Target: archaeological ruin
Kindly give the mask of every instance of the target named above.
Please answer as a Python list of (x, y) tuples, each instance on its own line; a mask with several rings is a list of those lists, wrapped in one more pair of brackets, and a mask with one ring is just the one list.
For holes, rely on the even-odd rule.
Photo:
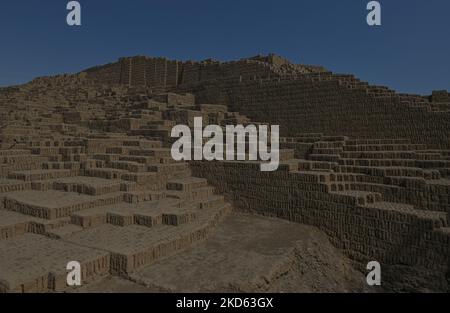
[[(0, 89), (0, 292), (211, 292), (371, 292), (450, 291), (450, 92), (438, 90), (427, 96), (402, 94), (383, 86), (373, 86), (353, 76), (333, 73), (320, 66), (294, 64), (284, 58), (271, 54), (227, 62), (213, 60), (181, 61), (141, 56), (121, 58), (116, 62), (87, 69), (79, 73), (37, 78), (26, 84)], [(178, 124), (194, 126), (194, 117), (202, 117), (204, 125), (280, 125), (279, 167), (273, 172), (260, 171), (261, 160), (175, 161), (171, 156), (171, 128)], [(81, 265), (82, 285), (75, 288), (66, 284), (66, 263), (77, 260)], [(379, 261), (382, 271), (382, 286), (368, 286), (366, 282), (367, 264), (371, 261)]]

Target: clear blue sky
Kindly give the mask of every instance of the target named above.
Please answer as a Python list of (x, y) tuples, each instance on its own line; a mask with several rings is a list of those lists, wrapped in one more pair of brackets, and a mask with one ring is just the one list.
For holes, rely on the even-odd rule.
[(299, 63), (322, 65), (335, 72), (355, 74), (362, 79), (372, 83), (386, 85), (399, 91), (425, 94), (434, 89), (450, 89), (450, 0), (382, 0), (382, 26), (378, 28), (369, 27), (366, 23), (366, 6), (369, 0), (147, 0), (80, 0), (82, 7), (82, 27), (69, 27), (66, 23), (66, 5), (69, 0), (2, 0), (0, 4), (0, 86), (27, 82), (37, 76), (79, 71), (89, 67), (114, 61), (119, 57), (135, 55), (166, 56), (170, 58), (199, 60), (212, 57), (221, 60), (230, 60), (254, 55), (260, 53), (277, 53)]

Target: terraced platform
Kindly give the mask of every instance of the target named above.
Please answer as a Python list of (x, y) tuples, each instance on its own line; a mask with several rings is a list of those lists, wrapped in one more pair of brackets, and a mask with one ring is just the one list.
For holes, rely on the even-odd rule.
[[(359, 283), (369, 261), (379, 261), (383, 269), (383, 289), (390, 291), (448, 291), (450, 248), (450, 157), (448, 93), (438, 93), (428, 97), (398, 94), (387, 88), (369, 85), (351, 76), (334, 74), (322, 68), (293, 64), (281, 58), (272, 55), (225, 63), (210, 61), (199, 63), (141, 57), (128, 58), (78, 74), (41, 78), (24, 85), (0, 90), (0, 292), (67, 291), (63, 278), (67, 261), (79, 260), (83, 269), (83, 290), (98, 290), (110, 283), (113, 290), (166, 291), (361, 291)], [(260, 172), (261, 161), (248, 161), (248, 150), (241, 161), (204, 161), (176, 162), (171, 158), (172, 126), (181, 124), (193, 127), (194, 117), (202, 117), (204, 125), (254, 124), (258, 125), (281, 124), (280, 164), (276, 172)], [(229, 216), (231, 208), (265, 217)]]
[(59, 240), (53, 240), (40, 235), (30, 234), (25, 234), (19, 237), (9, 240), (4, 240), (0, 241), (0, 251), (2, 251), (0, 258), (0, 291), (5, 292), (48, 292), (49, 290), (60, 291), (67, 289), (66, 282), (67, 275), (66, 268), (68, 260), (75, 260), (80, 262), (83, 280), (87, 282), (108, 274), (110, 266), (110, 256), (108, 252), (84, 247)]
[(169, 161), (170, 149), (162, 148), (160, 141), (132, 137), (125, 134), (112, 136), (107, 141), (93, 137), (81, 140), (71, 137), (60, 137), (55, 133), (53, 138), (44, 142), (32, 140), (27, 146), (34, 148), (15, 150), (0, 150), (0, 155), (8, 157), (6, 165), (19, 153), (31, 156), (37, 156), (42, 163), (40, 169), (17, 170), (16, 164), (26, 160), (17, 156), (14, 166), (4, 166), (5, 175), (0, 182), (1, 207), (0, 212), (0, 249), (2, 256), (0, 263), (0, 292), (47, 292), (68, 290), (65, 281), (67, 262), (76, 261), (81, 263), (83, 285), (110, 276), (125, 277), (140, 268), (151, 264), (164, 257), (172, 255), (208, 238), (217, 226), (231, 212), (231, 205), (210, 186), (204, 178), (192, 177), (188, 164)]

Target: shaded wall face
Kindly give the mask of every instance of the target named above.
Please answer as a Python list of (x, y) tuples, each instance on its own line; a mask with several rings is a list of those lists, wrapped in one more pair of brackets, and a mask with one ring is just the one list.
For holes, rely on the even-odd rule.
[(407, 212), (378, 208), (361, 207), (346, 197), (326, 192), (324, 185), (289, 170), (283, 166), (276, 172), (267, 173), (259, 171), (258, 165), (232, 162), (205, 162), (190, 162), (194, 176), (204, 177), (231, 201), (236, 209), (252, 211), (257, 213), (281, 218), (318, 227), (330, 236), (330, 240), (355, 262), (356, 267), (362, 271), (366, 271), (365, 266), (369, 261), (376, 260), (384, 264), (383, 285), (388, 289), (403, 291), (422, 289), (446, 291), (448, 287), (445, 277), (448, 271), (448, 259), (450, 255), (450, 235), (435, 229), (432, 220), (425, 220)]
[(205, 83), (201, 86), (193, 86), (185, 87), (184, 91), (190, 91), (196, 94), (199, 103), (206, 103), (219, 100), (227, 104), (231, 110), (237, 111), (248, 116), (252, 121), (267, 122), (280, 125), (281, 135), (286, 136), (294, 136), (304, 133), (322, 133), (326, 135), (342, 135), (358, 138), (408, 138), (413, 142), (426, 144), (431, 148), (450, 149), (450, 112), (430, 112), (428, 107), (415, 105), (413, 96), (409, 102), (396, 96), (368, 96), (364, 90), (353, 90), (339, 85), (337, 81), (315, 82), (304, 80), (262, 82), (258, 81), (242, 82), (218, 81)]

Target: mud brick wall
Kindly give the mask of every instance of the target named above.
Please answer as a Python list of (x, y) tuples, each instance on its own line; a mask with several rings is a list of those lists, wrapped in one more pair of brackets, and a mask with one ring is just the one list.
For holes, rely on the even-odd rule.
[(241, 77), (244, 79), (271, 78), (300, 73), (308, 73), (312, 72), (323, 71), (323, 68), (315, 67), (309, 67), (304, 65), (292, 64), (286, 60), (277, 56), (271, 55), (268, 57), (258, 57), (223, 63), (218, 61), (210, 60), (205, 60), (200, 62), (192, 61), (183, 62), (164, 58), (154, 58), (141, 56), (121, 58), (118, 62), (85, 70), (89, 77), (103, 83), (116, 84), (122, 84), (134, 86), (145, 85), (154, 88), (174, 88), (181, 84), (188, 84), (231, 77)]
[[(28, 232), (28, 227), (29, 223), (28, 221), (25, 221), (17, 223), (10, 225), (1, 225), (0, 228), (0, 241), (12, 238), (13, 237), (19, 236), (24, 234)], [(0, 205), (0, 209), (2, 209), (3, 203), (3, 198), (0, 198), (1, 203)]]
[(144, 57), (136, 57), (131, 59), (131, 64), (130, 81), (130, 85), (134, 86), (139, 85), (145, 85), (146, 83), (146, 58)]
[(229, 106), (229, 111), (237, 111), (248, 116), (252, 121), (265, 122), (280, 125), (281, 135), (294, 137), (304, 133), (322, 133), (326, 135), (344, 134), (356, 138), (409, 138), (412, 142), (426, 144), (430, 147), (446, 149), (450, 148), (450, 111), (434, 112), (425, 104), (421, 104), (419, 100), (426, 101), (413, 96), (397, 95), (386, 89), (373, 87), (366, 89), (362, 88), (352, 89), (336, 79), (324, 80), (303, 79), (285, 80), (245, 80), (241, 79), (218, 80), (182, 86), (178, 90), (195, 93), (198, 103), (216, 103), (220, 101)]
[(217, 79), (217, 78), (222, 76), (222, 68), (219, 62), (212, 62), (208, 64), (202, 64), (201, 68), (200, 69), (200, 75), (199, 79), (202, 80), (206, 80)]
[(116, 84), (120, 83), (121, 77), (121, 65), (120, 61), (115, 63), (111, 63), (103, 66), (96, 67), (86, 70), (86, 71), (91, 79), (107, 84)]
[[(206, 239), (216, 227), (230, 211), (232, 207), (226, 206), (221, 209), (214, 212), (210, 218), (192, 226), (185, 225), (188, 227), (186, 232), (178, 236), (174, 239), (164, 240), (158, 240), (150, 239), (147, 241), (147, 245), (142, 245), (135, 249), (131, 249), (126, 253), (111, 253), (111, 273), (123, 275), (126, 275), (144, 265), (147, 265), (159, 259), (170, 255), (193, 244), (200, 242)], [(170, 233), (176, 233), (178, 230), (174, 227), (167, 233), (166, 238), (171, 238)]]
[(16, 199), (6, 197), (4, 200), (5, 209), (40, 218), (47, 219), (53, 219), (70, 216), (70, 213), (98, 206), (109, 205), (113, 205), (121, 202), (123, 198), (123, 194), (114, 194), (111, 196), (99, 196), (92, 200), (79, 203), (71, 204), (70, 203), (62, 207), (57, 208), (51, 207), (44, 207), (28, 203), (24, 203)]
[(183, 94), (169, 93), (166, 93), (162, 94), (154, 95), (153, 100), (167, 104), (169, 106), (186, 105), (195, 106), (195, 96), (191, 94)]
[(200, 79), (200, 66), (197, 62), (187, 61), (183, 66), (182, 77), (181, 82), (183, 83), (194, 82), (198, 82)]
[[(110, 266), (110, 256), (108, 252), (103, 252), (103, 255), (100, 255), (90, 260), (87, 260), (81, 263), (81, 281), (85, 284), (94, 281), (100, 277), (104, 277), (109, 274)], [(60, 292), (67, 290), (67, 272), (58, 272), (54, 271), (49, 273), (48, 278), (48, 288), (53, 291)]]
[[(78, 246), (70, 243), (57, 240), (52, 240), (43, 236), (39, 236), (32, 234), (25, 234), (18, 239), (20, 243), (8, 241), (1, 242), (2, 253), (12, 253), (19, 254), (24, 253), (18, 259), (16, 269), (6, 273), (6, 277), (0, 283), (0, 293), (5, 292), (21, 293), (25, 292), (38, 293), (55, 291), (60, 292), (64, 291), (68, 289), (66, 282), (67, 276), (66, 265), (68, 260), (79, 260), (81, 267), (81, 273), (82, 285), (91, 282), (109, 274), (110, 264), (110, 257), (108, 252)], [(46, 258), (51, 265), (46, 268), (40, 263), (32, 260), (34, 255)], [(14, 260), (8, 260), (2, 259), (7, 269), (13, 264)]]
[(85, 70), (89, 78), (98, 82), (111, 85), (120, 84), (132, 86), (149, 86), (155, 88), (165, 88), (176, 87), (179, 81), (181, 72), (181, 62), (177, 61), (172, 61), (165, 58), (150, 58), (141, 56), (126, 58), (121, 58), (118, 62)]
[(410, 290), (417, 288), (446, 291), (449, 285), (446, 279), (450, 257), (450, 234), (435, 227), (438, 222), (422, 218), (412, 213), (380, 208), (359, 207), (354, 201), (344, 196), (327, 192), (325, 185), (320, 184), (310, 177), (289, 171), (287, 167), (281, 165), (278, 171), (269, 173), (259, 171), (259, 165), (240, 162), (191, 162), (193, 174), (199, 177), (204, 177), (231, 201), (236, 209), (253, 211), (258, 213), (318, 227), (328, 235), (333, 244), (353, 260), (358, 269), (365, 272), (365, 267), (369, 261), (377, 260), (382, 265), (384, 286), (395, 290)]
[(450, 93), (446, 92), (448, 91), (442, 90), (444, 91), (433, 91), (432, 96), (432, 98), (431, 96), (433, 102), (450, 102)]
[(151, 85), (155, 85), (160, 84), (160, 82), (156, 75), (157, 69), (157, 59), (151, 58), (147, 60), (146, 65), (146, 76), (147, 84)]

